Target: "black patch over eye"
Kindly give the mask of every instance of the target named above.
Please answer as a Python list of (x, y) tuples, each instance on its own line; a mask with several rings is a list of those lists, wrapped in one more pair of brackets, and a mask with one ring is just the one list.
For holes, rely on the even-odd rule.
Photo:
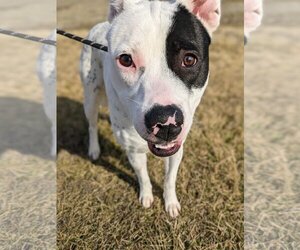
[(183, 83), (190, 89), (203, 87), (207, 80), (209, 69), (209, 54), (210, 36), (200, 21), (183, 6), (179, 5), (177, 12), (173, 15), (173, 24), (170, 28), (166, 43), (166, 57), (168, 66)]
[(191, 53), (188, 53), (184, 55), (182, 62), (182, 66), (185, 67), (189, 68), (194, 66), (198, 61), (198, 60), (197, 56)]
[(127, 54), (124, 54), (120, 55), (118, 59), (120, 64), (125, 67), (131, 67), (133, 65), (133, 61), (131, 56)]

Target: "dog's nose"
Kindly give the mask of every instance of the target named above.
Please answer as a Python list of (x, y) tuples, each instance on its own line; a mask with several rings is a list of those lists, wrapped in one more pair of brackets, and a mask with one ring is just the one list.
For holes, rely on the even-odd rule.
[(182, 130), (182, 126), (184, 121), (184, 117), (181, 109), (174, 105), (160, 106), (162, 105), (155, 105), (145, 114), (145, 123), (146, 127), (149, 132), (154, 134), (156, 137), (165, 141), (171, 141), (177, 138)]

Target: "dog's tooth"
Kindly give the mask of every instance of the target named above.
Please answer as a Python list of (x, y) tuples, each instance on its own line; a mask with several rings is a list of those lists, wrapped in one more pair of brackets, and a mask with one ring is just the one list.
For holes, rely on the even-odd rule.
[(174, 143), (170, 143), (172, 144), (162, 145), (156, 145), (155, 143), (155, 147), (161, 149), (168, 149), (173, 147), (174, 145)]

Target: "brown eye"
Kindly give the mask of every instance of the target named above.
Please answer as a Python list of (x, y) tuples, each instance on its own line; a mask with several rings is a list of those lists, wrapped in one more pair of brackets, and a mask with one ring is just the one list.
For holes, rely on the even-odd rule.
[(127, 54), (123, 54), (119, 56), (119, 60), (118, 58), (120, 64), (125, 67), (131, 67), (133, 65), (133, 61), (131, 56)]
[(182, 62), (182, 66), (189, 68), (190, 67), (194, 66), (197, 62), (197, 57), (193, 54), (189, 53), (185, 55)]

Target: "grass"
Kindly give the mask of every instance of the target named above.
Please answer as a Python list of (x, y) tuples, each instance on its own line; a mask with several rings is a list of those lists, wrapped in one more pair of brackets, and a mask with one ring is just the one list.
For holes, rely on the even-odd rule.
[[(202, 101), (196, 112), (193, 126), (184, 148), (184, 158), (179, 170), (177, 181), (177, 194), (182, 207), (181, 215), (176, 219), (171, 219), (164, 210), (162, 195), (164, 169), (162, 161), (150, 155), (148, 164), (149, 174), (153, 185), (154, 203), (150, 209), (145, 209), (138, 203), (138, 182), (122, 150), (113, 137), (108, 116), (108, 110), (105, 106), (100, 109), (99, 132), (102, 154), (100, 159), (93, 163), (87, 158), (88, 140), (87, 125), (82, 106), (83, 94), (78, 72), (78, 63), (81, 46), (75, 42), (62, 38), (58, 38), (58, 145), (59, 151), (57, 163), (57, 237), (59, 249), (243, 249), (243, 66), (243, 39), (242, 28), (225, 25), (216, 34), (211, 51), (211, 73), (209, 85)], [(70, 31), (84, 36), (88, 31), (76, 29)]]
[[(300, 16), (292, 14), (300, 9), (294, 7), (300, 3), (292, 0), (283, 3), (279, 0), (270, 2), (265, 1), (264, 6), (265, 11), (262, 26), (253, 33), (249, 43), (245, 49), (245, 163), (245, 173), (246, 177), (245, 182), (245, 247), (249, 249), (300, 249), (300, 173), (299, 169), (300, 163), (299, 153), (300, 149), (300, 143), (299, 122), (300, 118), (299, 107), (300, 103), (299, 96), (299, 81), (300, 73), (294, 69), (300, 62), (296, 52), (300, 50), (299, 39), (299, 30)], [(288, 82), (288, 88), (281, 87), (283, 82)]]

